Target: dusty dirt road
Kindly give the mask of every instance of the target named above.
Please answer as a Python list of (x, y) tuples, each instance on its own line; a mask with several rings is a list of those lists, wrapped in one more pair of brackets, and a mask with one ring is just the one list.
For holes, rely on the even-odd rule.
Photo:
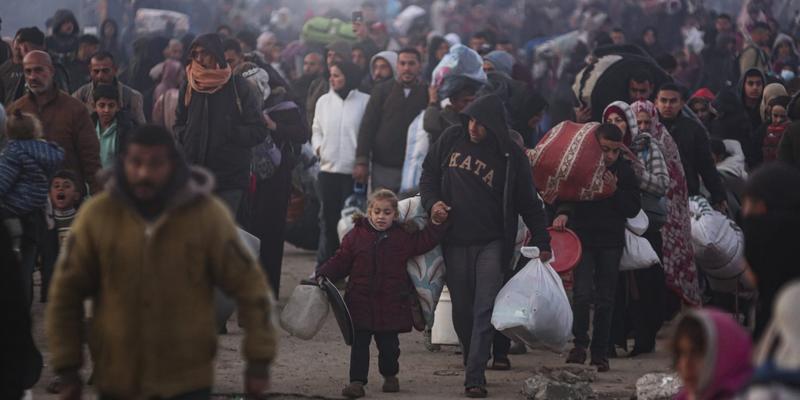
[[(332, 314), (320, 333), (310, 342), (291, 337), (280, 329), (279, 355), (272, 369), (272, 390), (275, 399), (310, 398), (340, 398), (340, 390), (348, 382), (349, 349), (342, 340)], [(463, 372), (460, 364), (461, 356), (455, 355), (453, 347), (444, 347), (441, 352), (433, 353), (426, 351), (421, 333), (413, 332), (401, 335), (400, 382), (402, 391), (398, 394), (385, 394), (380, 392), (382, 380), (377, 370), (377, 350), (373, 347), (369, 383), (366, 388), (368, 398), (387, 399), (463, 399)], [(634, 359), (611, 359), (611, 371), (600, 375), (592, 387), (601, 399), (628, 399), (635, 393), (635, 382), (642, 375), (649, 372), (666, 372), (670, 368), (662, 338), (659, 342), (659, 351), (654, 354), (640, 356)], [(544, 366), (558, 367), (564, 365), (564, 355), (535, 350), (523, 355), (511, 356), (512, 371), (487, 371), (489, 397), (499, 399), (522, 399), (521, 390), (524, 381), (538, 368)], [(229, 334), (220, 336), (216, 369), (215, 398), (235, 400), (242, 391), (242, 376), (244, 364), (240, 356), (242, 333), (234, 317), (228, 323)], [(283, 271), (280, 304), (284, 303), (300, 279), (309, 275), (314, 267), (315, 254), (287, 245)], [(43, 304), (36, 302), (34, 306), (34, 328), (37, 342), (47, 361), (47, 347), (42, 328), (43, 316)], [(53, 376), (51, 369), (46, 366), (41, 379), (34, 389), (34, 399), (55, 399), (58, 397), (46, 393), (45, 387)], [(90, 388), (85, 393), (84, 398), (92, 398), (93, 392)]]

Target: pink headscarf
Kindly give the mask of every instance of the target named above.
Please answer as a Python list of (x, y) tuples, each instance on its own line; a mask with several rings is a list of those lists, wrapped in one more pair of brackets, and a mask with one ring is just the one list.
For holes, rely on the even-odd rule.
[(635, 116), (643, 112), (650, 116), (651, 124), (649, 133), (658, 144), (661, 149), (667, 164), (670, 181), (670, 186), (666, 196), (667, 200), (667, 221), (661, 230), (663, 242), (663, 258), (662, 262), (666, 277), (667, 286), (681, 296), (686, 303), (693, 305), (701, 305), (701, 297), (696, 268), (693, 259), (693, 252), (691, 242), (691, 230), (688, 199), (688, 188), (677, 145), (665, 127), (660, 123), (655, 105), (651, 101), (641, 100), (630, 105)]
[(182, 79), (182, 73), (183, 69), (181, 63), (175, 60), (168, 59), (164, 62), (161, 74), (161, 80), (154, 90), (153, 99), (157, 99), (169, 89), (178, 88)]
[[(691, 318), (697, 320), (703, 328), (706, 341), (706, 351), (697, 390), (696, 398), (701, 400), (731, 398), (747, 384), (753, 372), (753, 368), (751, 364), (752, 342), (749, 333), (744, 329), (728, 314), (717, 310), (707, 308), (692, 310), (682, 318)], [(688, 398), (689, 393), (684, 388), (674, 399), (683, 400)]]

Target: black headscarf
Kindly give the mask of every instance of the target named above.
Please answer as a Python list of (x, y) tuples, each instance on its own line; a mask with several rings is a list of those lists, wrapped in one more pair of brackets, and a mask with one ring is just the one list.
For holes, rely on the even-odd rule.
[(345, 61), (346, 62), (335, 63), (331, 66), (336, 66), (343, 72), (345, 79), (345, 85), (342, 89), (334, 91), (343, 99), (346, 99), (351, 90), (356, 90), (360, 83), (360, 74), (358, 66), (357, 66), (351, 62)]

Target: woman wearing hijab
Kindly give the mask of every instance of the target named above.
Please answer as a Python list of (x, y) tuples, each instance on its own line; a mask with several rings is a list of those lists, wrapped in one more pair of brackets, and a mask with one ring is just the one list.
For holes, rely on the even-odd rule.
[[(788, 93), (785, 87), (779, 83), (772, 83), (765, 86), (762, 97), (761, 103), (759, 108), (762, 123), (753, 131), (749, 138), (749, 143), (742, 143), (742, 147), (747, 157), (747, 165), (750, 170), (754, 169), (764, 162), (763, 151), (763, 146), (764, 140), (768, 133), (768, 130), (771, 124), (771, 111), (770, 102), (779, 97), (788, 97)], [(736, 130), (735, 126), (727, 129), (731, 130)], [(724, 139), (728, 139), (728, 137), (720, 137)], [(722, 133), (727, 132), (722, 129)], [(731, 112), (736, 112), (736, 109)]]
[[(655, 348), (655, 339), (662, 322), (664, 283), (664, 273), (661, 265), (654, 265), (647, 268), (620, 274), (613, 320), (614, 329), (609, 356), (616, 356), (614, 343), (626, 348), (627, 336), (626, 322), (630, 321), (635, 334), (635, 345), (629, 356), (653, 352)], [(667, 163), (659, 145), (648, 132), (639, 130), (636, 118), (630, 106), (624, 102), (619, 101), (611, 103), (604, 111), (603, 121), (614, 124), (623, 132), (623, 141), (637, 159), (631, 160), (634, 171), (638, 178), (643, 200), (642, 207), (646, 208), (646, 198), (652, 199), (656, 202), (668, 193), (670, 181)], [(662, 253), (662, 239), (659, 227), (654, 219), (643, 236), (653, 246), (660, 258)]]
[(175, 113), (179, 96), (179, 88), (185, 80), (184, 71), (180, 62), (173, 60), (167, 60), (163, 63), (163, 67), (160, 82), (155, 88), (153, 96), (155, 100), (152, 111), (152, 121), (153, 123), (164, 127), (172, 133), (175, 122)]
[(330, 81), (330, 91), (321, 97), (317, 102), (312, 128), (312, 147), (320, 162), (320, 171), (318, 177), (322, 207), (322, 217), (320, 221), (320, 242), (318, 260), (321, 264), (334, 254), (339, 245), (337, 226), (344, 201), (353, 191), (352, 171), (355, 164), (358, 131), (370, 96), (361, 92), (357, 88), (360, 81), (358, 67), (350, 62), (337, 62), (329, 67)]
[(426, 61), (427, 65), (426, 65), (424, 78), (429, 82), (432, 82), (432, 76), (434, 70), (441, 60), (449, 51), (450, 45), (446, 39), (440, 36), (435, 36), (430, 39)]
[(119, 28), (117, 22), (112, 19), (105, 19), (100, 26), (99, 36), (101, 49), (110, 53), (114, 56), (114, 59), (119, 66), (125, 66), (128, 62), (128, 56), (123, 46), (119, 44)]
[(800, 302), (800, 282), (792, 282), (781, 290), (774, 304), (772, 318), (766, 331), (755, 352), (755, 360), (756, 368), (751, 379), (750, 385), (740, 398), (744, 400), (777, 399), (793, 399), (800, 398), (800, 320), (797, 306)]
[(693, 252), (691, 246), (691, 230), (688, 200), (688, 191), (686, 178), (683, 170), (677, 145), (663, 125), (659, 122), (658, 115), (655, 105), (649, 101), (645, 100), (635, 102), (630, 106), (636, 118), (639, 132), (648, 132), (659, 146), (667, 163), (667, 168), (670, 180), (670, 186), (666, 194), (666, 205), (667, 211), (666, 222), (661, 229), (662, 242), (661, 255), (662, 264), (666, 278), (667, 287), (675, 292), (686, 303), (698, 306), (701, 302), (701, 297), (696, 268), (693, 259)]
[[(772, 57), (773, 65), (773, 72), (779, 76), (784, 76), (784, 70), (791, 71), (790, 76), (794, 77), (798, 72), (798, 68), (800, 68), (800, 54), (792, 37), (781, 32), (776, 38), (773, 45)], [(783, 78), (787, 82), (792, 79)]]
[(684, 385), (674, 399), (679, 400), (711, 400), (732, 399), (748, 383), (753, 371), (751, 364), (752, 343), (749, 333), (734, 320), (731, 315), (717, 310), (707, 308), (691, 310), (680, 318), (670, 344), (675, 369)]

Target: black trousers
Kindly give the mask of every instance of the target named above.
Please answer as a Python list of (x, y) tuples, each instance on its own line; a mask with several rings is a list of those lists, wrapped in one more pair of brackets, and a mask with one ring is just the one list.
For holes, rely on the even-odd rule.
[(273, 176), (264, 180), (257, 180), (255, 192), (246, 194), (245, 204), (240, 211), (240, 220), (244, 229), (260, 239), (260, 248), (259, 261), (269, 281), (275, 297), (278, 298), (279, 293), (287, 215), (291, 184), (292, 162), (283, 162), (278, 168)]
[(368, 384), (368, 378), (370, 354), (370, 347), (373, 336), (377, 346), (379, 354), (378, 362), (380, 374), (385, 377), (396, 376), (399, 372), (399, 359), (400, 353), (398, 332), (375, 332), (367, 330), (356, 330), (351, 350), (350, 371), (350, 382), (360, 382), (364, 384)]
[[(626, 348), (629, 331), (633, 331), (635, 340), (634, 349), (647, 352), (654, 350), (656, 336), (663, 323), (664, 318), (663, 314), (666, 288), (663, 268), (659, 265), (655, 265), (649, 268), (620, 273), (612, 321), (611, 343)], [(643, 236), (653, 247), (661, 260), (662, 254), (662, 238), (660, 232), (656, 230), (648, 230)]]
[[(619, 268), (623, 248), (602, 248), (584, 247), (581, 260), (574, 270), (573, 303), (573, 327), (574, 343), (576, 347), (586, 348), (590, 346), (593, 357), (605, 358), (607, 354)], [(592, 323), (593, 327), (591, 341), (588, 334), (590, 322), (590, 307), (594, 303), (594, 317)]]
[(330, 173), (326, 172), (319, 172), (318, 177), (318, 184), (319, 198), (321, 199), (320, 224), (320, 239), (317, 259), (320, 264), (325, 262), (329, 258), (334, 255), (340, 244), (338, 236), (337, 228), (344, 202), (353, 191), (353, 180), (351, 174)]

